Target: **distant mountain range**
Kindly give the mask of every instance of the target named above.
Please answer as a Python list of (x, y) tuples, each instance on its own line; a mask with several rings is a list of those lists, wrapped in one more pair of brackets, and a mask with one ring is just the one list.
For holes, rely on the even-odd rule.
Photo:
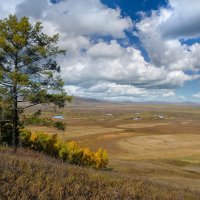
[(154, 101), (140, 102), (124, 101), (116, 101), (102, 100), (98, 100), (98, 99), (82, 97), (74, 96), (73, 98), (72, 105), (86, 105), (103, 104), (130, 104), (128, 105), (133, 104), (150, 104), (155, 105), (155, 104), (159, 105), (159, 104), (163, 105), (161, 104), (179, 105), (200, 105), (200, 101), (199, 103), (187, 101), (185, 102), (168, 102)]
[(103, 101), (95, 99), (89, 98), (80, 97), (74, 96), (76, 97), (73, 97), (72, 103), (69, 105), (92, 105), (97, 104), (106, 103), (106, 101)]

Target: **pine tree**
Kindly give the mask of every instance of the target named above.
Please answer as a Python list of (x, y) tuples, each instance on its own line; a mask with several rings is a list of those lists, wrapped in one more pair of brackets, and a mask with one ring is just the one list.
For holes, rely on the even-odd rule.
[(51, 37), (42, 32), (42, 25), (39, 21), (33, 26), (26, 17), (19, 19), (13, 15), (8, 16), (10, 17), (0, 20), (0, 100), (5, 102), (10, 105), (12, 112), (13, 140), (13, 145), (16, 150), (18, 142), (19, 134), (19, 116), (26, 108), (40, 104), (52, 103), (60, 107), (64, 107), (66, 101), (70, 101), (71, 97), (67, 95), (63, 88), (64, 83), (60, 76), (60, 67), (55, 60), (55, 57), (66, 52), (64, 50), (60, 50), (57, 44), (59, 36), (55, 35)]

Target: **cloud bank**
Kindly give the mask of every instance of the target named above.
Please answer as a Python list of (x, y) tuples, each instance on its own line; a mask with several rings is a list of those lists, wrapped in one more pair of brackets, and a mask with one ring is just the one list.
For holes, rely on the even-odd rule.
[[(200, 59), (200, 44), (196, 43), (189, 45), (181, 41), (199, 37), (200, 29), (199, 21), (200, 15), (200, 5), (197, 0), (191, 0), (190, 4), (187, 0), (169, 0), (169, 6), (152, 12), (150, 16), (144, 13), (142, 18), (138, 23), (134, 23), (131, 18), (122, 16), (121, 12), (119, 8), (114, 9), (106, 6), (99, 0), (65, 0), (52, 4), (46, 0), (22, 0), (18, 3), (15, 3), (15, 9), (11, 12), (14, 12), (20, 17), (25, 15), (30, 17), (33, 22), (39, 20), (43, 22), (45, 32), (49, 34), (60, 33), (60, 47), (67, 50), (67, 55), (59, 58), (58, 60), (62, 67), (62, 76), (65, 82), (65, 87), (67, 91), (74, 95), (90, 97), (102, 99), (143, 101), (146, 100), (165, 100), (178, 101), (184, 99), (175, 93), (176, 88), (184, 86), (187, 81), (191, 81), (199, 78), (198, 73), (200, 69), (199, 61)], [(143, 55), (140, 49), (134, 45), (134, 41), (130, 42), (127, 33), (136, 35), (140, 40), (142, 45), (147, 53), (148, 58)], [(0, 8), (1, 18), (6, 15), (4, 7)]]

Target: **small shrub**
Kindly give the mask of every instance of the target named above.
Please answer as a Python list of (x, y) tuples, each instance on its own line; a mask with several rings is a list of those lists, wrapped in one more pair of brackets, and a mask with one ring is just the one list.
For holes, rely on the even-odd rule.
[(59, 122), (54, 122), (53, 126), (59, 130), (63, 130), (64, 131), (66, 127), (66, 123), (65, 123), (58, 121)]
[(24, 147), (30, 147), (31, 145), (31, 138), (30, 140), (31, 136), (31, 132), (29, 130), (25, 129), (21, 129), (20, 132), (21, 145)]
[(93, 152), (88, 148), (82, 148), (83, 154), (82, 159), (82, 163), (86, 166), (96, 167), (95, 156), (94, 158), (95, 153)]
[(31, 139), (31, 148), (34, 150), (41, 152), (45, 152), (48, 140), (48, 136), (46, 135), (42, 132), (38, 132), (36, 133), (32, 133), (31, 136), (30, 141)]
[(96, 168), (102, 168), (106, 167), (106, 166), (108, 163), (108, 155), (107, 151), (101, 148), (99, 148), (97, 152), (95, 154)]
[(47, 135), (42, 132), (35, 132), (37, 133), (32, 133), (30, 139), (30, 147), (34, 150), (45, 153), (48, 155), (56, 157), (58, 157), (59, 150), (59, 146), (58, 144), (57, 135), (53, 135), (51, 136)]
[(64, 161), (66, 161), (68, 157), (68, 152), (67, 145), (60, 143), (58, 143), (59, 147), (58, 146), (59, 150), (59, 158), (60, 158)]
[(66, 145), (68, 153), (68, 162), (72, 164), (80, 165), (84, 164), (82, 162), (83, 153), (82, 148), (81, 150), (76, 142), (68, 142)]
[(51, 135), (53, 136), (49, 136), (47, 141), (45, 153), (49, 155), (54, 157), (58, 157), (59, 151), (59, 147), (57, 137), (57, 135)]

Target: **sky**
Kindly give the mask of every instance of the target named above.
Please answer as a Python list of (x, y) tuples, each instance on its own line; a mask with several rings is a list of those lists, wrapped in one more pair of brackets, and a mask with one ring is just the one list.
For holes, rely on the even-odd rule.
[(199, 0), (80, 0), (0, 0), (0, 20), (6, 17), (10, 14), (16, 14), (19, 18), (23, 16), (28, 16), (32, 22), (41, 21), (44, 27), (43, 31), (49, 35), (60, 34), (59, 48), (67, 50), (67, 55), (58, 57), (57, 61), (61, 66), (62, 71), (61, 75), (65, 83), (65, 89), (71, 95), (105, 100), (120, 101), (130, 101), (141, 102), (150, 101), (183, 102), (187, 101), (200, 102), (200, 22), (200, 4)]

